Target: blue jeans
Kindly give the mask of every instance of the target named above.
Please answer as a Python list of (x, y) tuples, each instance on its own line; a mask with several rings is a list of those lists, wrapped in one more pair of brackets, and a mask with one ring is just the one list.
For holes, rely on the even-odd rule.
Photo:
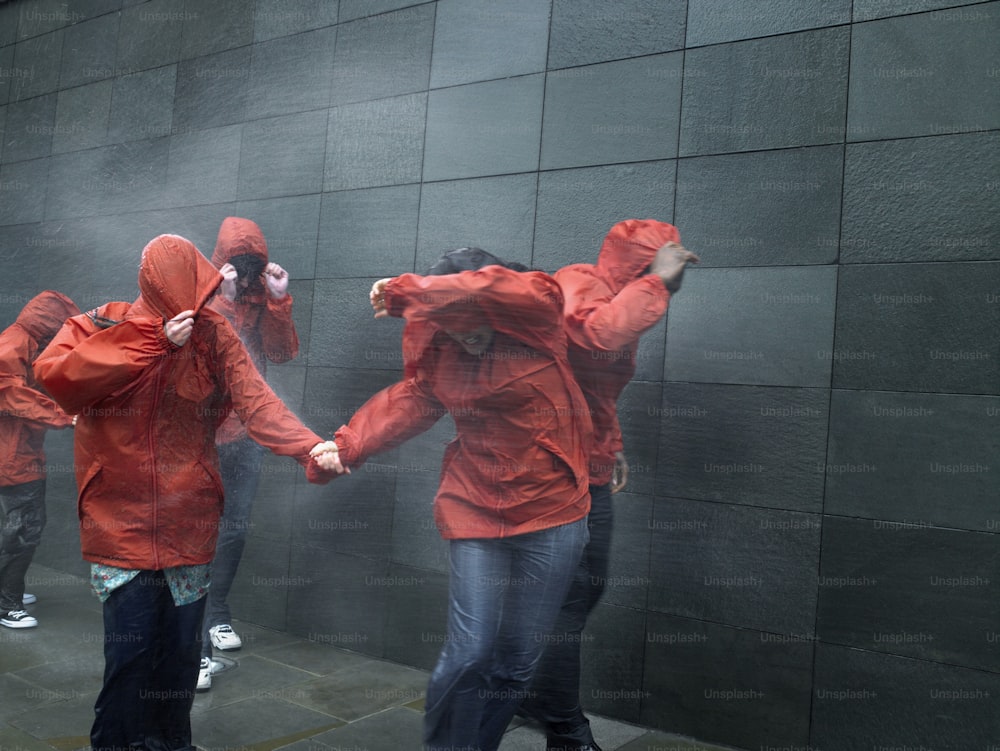
[(142, 571), (133, 579), (112, 592), (103, 605), (105, 670), (103, 686), (95, 705), (95, 719), (91, 732), (92, 751), (192, 751), (190, 717), (200, 663), (199, 637), (205, 598), (184, 606), (176, 606), (162, 571)]
[(496, 751), (511, 718), (528, 692), (535, 669), (576, 570), (587, 536), (586, 519), (564, 525), (510, 538), (453, 540), (450, 544), (449, 606), (446, 641), (428, 684), (424, 725), (424, 739), (427, 751)]
[(589, 541), (583, 552), (574, 578), (536, 672), (530, 696), (521, 707), (523, 713), (538, 721), (546, 730), (548, 751), (559, 751), (582, 748), (595, 742), (589, 724), (583, 712), (579, 696), (582, 634), (589, 614), (602, 596), (607, 578), (613, 523), (613, 513), (610, 486), (591, 486), (591, 509), (588, 517)]
[(258, 485), (264, 449), (250, 438), (245, 438), (218, 446), (221, 476), (224, 490), (224, 510), (220, 522), (219, 536), (211, 569), (211, 579), (202, 637), (202, 656), (209, 657), (213, 654), (208, 631), (213, 626), (231, 623), (231, 614), (227, 600), (241, 560), (249, 528), (251, 512)]
[(41, 539), (42, 531), (46, 523), (45, 495), (46, 483), (44, 479), (0, 488), (0, 560), (0, 612), (5, 613), (23, 609), (22, 602), (25, 586), (25, 576)]

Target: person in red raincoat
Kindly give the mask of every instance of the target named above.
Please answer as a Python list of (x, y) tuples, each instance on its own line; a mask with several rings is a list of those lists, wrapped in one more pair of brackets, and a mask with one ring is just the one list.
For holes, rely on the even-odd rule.
[(615, 224), (604, 239), (596, 264), (573, 264), (554, 273), (565, 297), (564, 324), (569, 340), (569, 358), (576, 378), (591, 410), (594, 432), (589, 461), (591, 508), (588, 520), (590, 536), (577, 573), (535, 677), (531, 692), (520, 711), (542, 723), (547, 735), (547, 751), (599, 751), (581, 707), (579, 692), (582, 633), (587, 617), (603, 593), (608, 569), (613, 521), (611, 495), (626, 487), (628, 469), (617, 412), (617, 399), (634, 374), (640, 336), (665, 316), (671, 296), (679, 290), (686, 265), (700, 260), (679, 244), (679, 233), (673, 225), (653, 220), (628, 220)]
[(0, 334), (0, 508), (3, 526), (0, 532), (0, 624), (10, 628), (26, 628), (38, 626), (37, 619), (24, 610), (23, 604), (35, 601), (33, 595), (25, 595), (25, 578), (46, 522), (45, 500), (46, 472), (43, 446), (46, 430), (70, 428), (74, 421), (45, 392), (33, 375), (32, 365), (36, 357), (48, 344), (67, 318), (80, 312), (76, 305), (62, 293), (47, 290), (32, 298), (19, 313), (15, 322)]
[(450, 546), (449, 604), (445, 642), (427, 689), (424, 729), (424, 746), (432, 751), (463, 749), (495, 750), (529, 685), (534, 668), (574, 573), (586, 538), (586, 516), (589, 506), (587, 459), (591, 426), (587, 405), (570, 372), (562, 323), (562, 294), (553, 279), (542, 272), (513, 270), (479, 249), (462, 249), (449, 254), (426, 276), (408, 274), (376, 282), (370, 295), (377, 317), (389, 315), (407, 319), (403, 337), (404, 380), (372, 396), (334, 436), (344, 467), (354, 467), (424, 431), (448, 412), (455, 422), (456, 436), (446, 449), (433, 510), (437, 527)]
[[(211, 262), (224, 277), (219, 292), (209, 303), (209, 307), (223, 315), (241, 338), (260, 374), (266, 376), (267, 362), (284, 363), (298, 356), (299, 341), (292, 317), (292, 297), (287, 291), (289, 275), (281, 266), (269, 260), (267, 243), (258, 225), (250, 219), (228, 216), (221, 224)], [(236, 650), (242, 648), (242, 640), (233, 629), (228, 597), (244, 550), (264, 449), (249, 436), (238, 415), (233, 411), (226, 419), (216, 433), (225, 498), (224, 510), (211, 573), (212, 585), (208, 594), (202, 643), (202, 659), (198, 688), (205, 691), (211, 687), (213, 646), (221, 650)]]
[(206, 306), (223, 278), (189, 240), (170, 234), (154, 238), (143, 250), (138, 279), (141, 296), (132, 303), (114, 302), (68, 320), (34, 364), (35, 374), (66, 413), (77, 414), (75, 453), (82, 553), (92, 565), (92, 584), (104, 603), (105, 645), (104, 684), (96, 702), (91, 738), (92, 751), (123, 751), (131, 747), (192, 751), (190, 714), (200, 662), (200, 637), (210, 561), (213, 556), (224, 499), (215, 444), (216, 427), (234, 409), (254, 439), (277, 454), (294, 458), (305, 468), (308, 480), (323, 483), (341, 468), (333, 446), (305, 427), (267, 386), (227, 320)]

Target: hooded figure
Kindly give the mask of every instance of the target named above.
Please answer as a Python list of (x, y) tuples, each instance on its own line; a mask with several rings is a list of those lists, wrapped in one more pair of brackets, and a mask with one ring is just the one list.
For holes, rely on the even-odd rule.
[(37, 627), (37, 620), (22, 609), (23, 603), (33, 601), (33, 596), (24, 596), (25, 577), (45, 525), (45, 456), (43, 447), (46, 430), (70, 428), (73, 420), (45, 392), (34, 376), (31, 365), (68, 317), (80, 313), (77, 307), (66, 295), (53, 291), (45, 291), (31, 299), (20, 312), (15, 322), (0, 335), (0, 522), (0, 625), (12, 628)]
[(590, 454), (590, 482), (591, 508), (588, 520), (590, 537), (580, 562), (579, 570), (562, 608), (552, 639), (541, 659), (529, 697), (522, 705), (522, 711), (537, 720), (545, 728), (548, 748), (598, 749), (579, 701), (580, 647), (587, 616), (600, 599), (608, 571), (613, 518), (611, 496), (625, 485), (627, 470), (617, 412), (617, 399), (634, 374), (640, 335), (659, 321), (665, 313), (672, 293), (678, 291), (686, 263), (698, 259), (680, 246), (677, 228), (659, 221), (630, 219), (613, 225), (602, 244), (596, 265), (578, 264), (563, 268), (554, 275), (565, 296), (563, 321), (569, 341), (569, 361), (591, 411), (594, 431)]
[[(287, 293), (288, 275), (279, 265), (269, 262), (267, 245), (259, 226), (250, 219), (228, 216), (221, 225), (212, 259), (213, 264), (226, 278), (209, 306), (228, 320), (245, 345), (260, 374), (265, 375), (268, 362), (281, 363), (294, 358), (298, 352), (299, 343), (292, 315), (292, 297)], [(238, 415), (232, 411), (216, 432), (222, 480), (226, 499), (221, 527), (212, 568), (212, 586), (207, 601), (202, 651), (203, 663), (197, 688), (203, 691), (212, 688), (213, 647), (222, 650), (236, 650), (242, 648), (242, 640), (233, 628), (228, 596), (237, 573), (247, 538), (264, 450), (249, 437)]]
[[(232, 409), (236, 411), (254, 439), (277, 454), (295, 458), (306, 470), (309, 481), (324, 482), (330, 477), (309, 454), (324, 441), (301, 423), (262, 380), (247, 351), (224, 318), (205, 305), (223, 279), (190, 241), (174, 235), (160, 235), (144, 248), (139, 273), (140, 297), (132, 303), (114, 302), (68, 320), (35, 363), (35, 374), (66, 412), (77, 414), (75, 453), (82, 556), (92, 563), (92, 583), (105, 605), (105, 682), (96, 704), (91, 740), (94, 751), (138, 746), (177, 749), (190, 748), (190, 711), (200, 663), (199, 639), (209, 563), (214, 554), (223, 500), (215, 442), (215, 430)], [(189, 326), (186, 311), (194, 312), (193, 326), (178, 346), (177, 326)]]

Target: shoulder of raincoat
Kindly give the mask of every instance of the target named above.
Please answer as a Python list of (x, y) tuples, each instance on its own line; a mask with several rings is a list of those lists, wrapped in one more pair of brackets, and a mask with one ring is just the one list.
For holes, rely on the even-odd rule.
[[(373, 396), (335, 435), (344, 462), (357, 467), (370, 456), (394, 447), (449, 413), (456, 425), (456, 437), (446, 449), (435, 505), (436, 524), (444, 538), (504, 537), (565, 524), (584, 517), (589, 509), (587, 458), (591, 428), (589, 410), (570, 372), (561, 320), (562, 294), (554, 279), (540, 272), (518, 272), (492, 265), (481, 270), (441, 276), (400, 275), (386, 286), (386, 310), (407, 320), (403, 338), (405, 380)], [(491, 348), (479, 355), (470, 355), (447, 334), (448, 330), (469, 330), (486, 324), (495, 332)]]
[(72, 425), (72, 417), (64, 412), (44, 391), (43, 386), (36, 381), (31, 365), (40, 351), (61, 327), (66, 318), (80, 312), (77, 306), (63, 294), (48, 290), (32, 298), (20, 312), (15, 322), (0, 334), (0, 486), (11, 486), (45, 478), (44, 434), (47, 430), (67, 428)]
[(594, 433), (590, 463), (592, 484), (603, 485), (610, 481), (615, 461), (615, 453), (624, 449), (616, 401), (635, 373), (639, 337), (662, 318), (669, 306), (670, 294), (659, 277), (647, 272), (659, 248), (668, 242), (679, 242), (679, 233), (673, 225), (653, 220), (631, 219), (615, 224), (604, 239), (596, 264), (575, 264), (559, 270), (554, 274), (565, 296), (564, 323), (570, 343), (569, 357), (576, 378), (592, 410)]
[[(75, 437), (75, 460), (83, 553), (85, 560), (127, 568), (153, 569), (208, 563), (213, 557), (223, 497), (214, 438), (216, 428), (232, 408), (241, 416), (253, 438), (276, 454), (294, 457), (307, 471), (307, 478), (317, 483), (330, 479), (309, 456), (309, 450), (323, 439), (301, 424), (262, 380), (244, 347), (223, 317), (204, 306), (222, 280), (217, 270), (184, 238), (168, 235), (155, 238), (143, 251), (139, 277), (140, 297), (133, 303), (113, 303), (69, 319), (35, 363), (35, 373), (65, 410), (79, 413)], [(173, 346), (164, 333), (164, 322), (186, 310), (197, 311), (191, 339), (182, 347)]]

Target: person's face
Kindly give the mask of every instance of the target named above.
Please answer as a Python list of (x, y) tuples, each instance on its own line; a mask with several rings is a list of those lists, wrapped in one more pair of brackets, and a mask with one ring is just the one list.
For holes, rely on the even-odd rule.
[(263, 272), (263, 265), (258, 258), (250, 256), (239, 256), (232, 259), (230, 262), (236, 270), (237, 274), (236, 286), (238, 291), (242, 292), (252, 285), (259, 278)]
[(468, 354), (476, 356), (480, 355), (488, 349), (492, 344), (495, 332), (490, 326), (484, 324), (473, 329), (464, 331), (452, 330), (446, 330), (446, 333), (463, 347)]

